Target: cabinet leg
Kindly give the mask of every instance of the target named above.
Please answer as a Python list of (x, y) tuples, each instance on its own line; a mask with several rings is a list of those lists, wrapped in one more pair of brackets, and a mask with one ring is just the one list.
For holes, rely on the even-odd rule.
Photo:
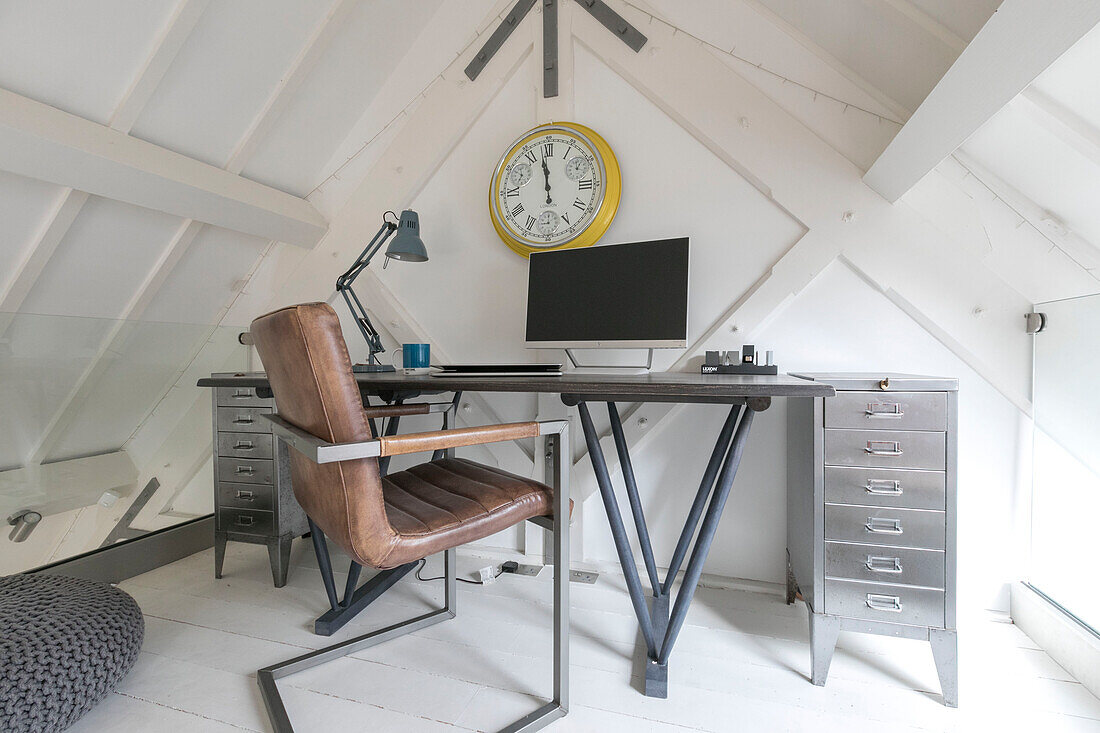
[(810, 631), (811, 657), (811, 683), (817, 686), (824, 686), (840, 630), (840, 621), (838, 617), (815, 613), (809, 613)]
[(286, 586), (289, 567), (290, 554), (292, 545), (292, 536), (270, 540), (268, 544), (269, 557), (274, 584), (277, 589)]
[(227, 539), (224, 533), (216, 531), (214, 539), (215, 571), (215, 578), (221, 580)]
[(786, 568), (786, 604), (789, 605), (793, 604), (796, 598), (797, 586), (792, 566), (791, 565), (788, 557)]
[(948, 707), (954, 708), (958, 707), (958, 670), (957, 647), (957, 634), (956, 630), (934, 629), (929, 629), (929, 639), (940, 682), (944, 704)]

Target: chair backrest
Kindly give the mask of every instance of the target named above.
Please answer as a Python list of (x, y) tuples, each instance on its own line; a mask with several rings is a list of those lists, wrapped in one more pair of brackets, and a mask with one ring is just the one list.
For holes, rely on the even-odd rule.
[[(373, 439), (337, 314), (327, 303), (310, 303), (286, 307), (255, 319), (249, 328), (270, 382), (279, 416), (325, 441), (340, 443)], [(360, 564), (379, 567), (398, 539), (387, 519), (377, 459), (373, 458), (318, 465), (291, 448), (290, 455), (292, 485), (295, 496), (309, 517), (338, 545)]]

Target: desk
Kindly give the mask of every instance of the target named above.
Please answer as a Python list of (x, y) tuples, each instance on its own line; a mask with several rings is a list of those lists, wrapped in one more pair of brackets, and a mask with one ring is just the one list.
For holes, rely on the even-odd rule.
[[(754, 414), (769, 408), (773, 397), (806, 398), (834, 396), (832, 385), (786, 376), (705, 375), (688, 373), (653, 373), (641, 375), (600, 375), (567, 373), (559, 377), (454, 377), (410, 376), (399, 373), (355, 374), (361, 393), (389, 401), (406, 399), (427, 393), (467, 391), (558, 394), (566, 405), (577, 407), (592, 463), (632, 603), (647, 647), (646, 695), (667, 698), (667, 678), (669, 658), (691, 603), (747, 441)], [(722, 404), (730, 407), (700, 482), (664, 580), (660, 580), (617, 407), (616, 402), (653, 402)], [(591, 402), (605, 402), (650, 587), (648, 595), (643, 588), (601, 446), (588, 408)], [(255, 387), (258, 395), (270, 396), (270, 388), (263, 372), (201, 379), (199, 387)], [(679, 591), (672, 597), (672, 585), (686, 558), (685, 574)]]

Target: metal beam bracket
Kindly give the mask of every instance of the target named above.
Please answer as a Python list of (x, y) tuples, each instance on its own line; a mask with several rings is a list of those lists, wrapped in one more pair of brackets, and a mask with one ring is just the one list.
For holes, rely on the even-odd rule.
[[(471, 81), (475, 80), (534, 6), (535, 0), (519, 0), (466, 67), (465, 74)], [(543, 97), (548, 98), (558, 96), (558, 0), (541, 0), (543, 16), (543, 86)], [(575, 0), (593, 17), (636, 53), (647, 43), (647, 37), (601, 0)]]

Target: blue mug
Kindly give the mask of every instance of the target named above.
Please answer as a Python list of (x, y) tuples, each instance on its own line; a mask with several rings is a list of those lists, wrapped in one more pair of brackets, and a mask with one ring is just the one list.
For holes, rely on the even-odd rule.
[(426, 370), (430, 365), (430, 345), (425, 343), (408, 343), (403, 345), (401, 350), (395, 350), (391, 359), (391, 363), (396, 367), (396, 357), (400, 355), (402, 362), (402, 367), (407, 373), (411, 370)]

